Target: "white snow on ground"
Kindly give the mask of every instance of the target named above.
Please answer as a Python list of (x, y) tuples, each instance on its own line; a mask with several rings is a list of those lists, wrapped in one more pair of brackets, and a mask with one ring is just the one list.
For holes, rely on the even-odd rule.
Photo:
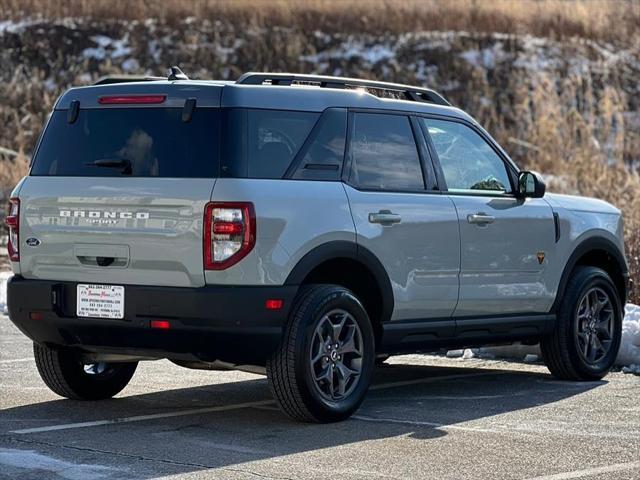
[(9, 271), (0, 271), (0, 313), (6, 314), (6, 286), (7, 280), (14, 274)]
[[(640, 306), (632, 304), (627, 304), (623, 325), (622, 342), (615, 366), (622, 367), (622, 372), (640, 374)], [(508, 346), (458, 350), (451, 350), (445, 355), (450, 358), (459, 358), (463, 359), (476, 358), (491, 359), (496, 358), (505, 358), (522, 361), (529, 363), (534, 363), (541, 360), (540, 350), (537, 345), (530, 346), (518, 344)], [(12, 276), (12, 272), (2, 271), (0, 275), (0, 312), (6, 314), (6, 282)]]
[(54, 473), (57, 478), (72, 480), (98, 480), (104, 478), (111, 477), (114, 473), (121, 472), (121, 470), (105, 466), (82, 464), (76, 464), (67, 462), (47, 456), (32, 450), (23, 450), (0, 448), (0, 465), (15, 469), (29, 469), (31, 472), (37, 470)]

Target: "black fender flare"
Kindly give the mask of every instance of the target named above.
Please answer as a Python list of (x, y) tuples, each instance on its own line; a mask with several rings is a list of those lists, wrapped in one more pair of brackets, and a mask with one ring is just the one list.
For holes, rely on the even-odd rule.
[(382, 323), (390, 320), (394, 305), (394, 297), (390, 279), (386, 270), (378, 258), (367, 248), (350, 241), (332, 241), (320, 245), (312, 249), (302, 257), (291, 271), (285, 281), (285, 285), (300, 285), (311, 271), (321, 264), (329, 260), (348, 259), (356, 261), (364, 265), (373, 275), (379, 288), (382, 299), (382, 310), (381, 315)]
[(584, 240), (575, 247), (564, 267), (558, 287), (555, 300), (551, 308), (551, 313), (556, 313), (562, 299), (571, 274), (577, 264), (579, 259), (590, 251), (598, 250), (606, 252), (618, 264), (623, 280), (623, 285), (616, 285), (616, 287), (624, 289), (620, 293), (620, 299), (623, 305), (626, 303), (629, 287), (628, 283), (629, 275), (626, 261), (620, 249), (609, 239), (602, 237), (592, 237)]

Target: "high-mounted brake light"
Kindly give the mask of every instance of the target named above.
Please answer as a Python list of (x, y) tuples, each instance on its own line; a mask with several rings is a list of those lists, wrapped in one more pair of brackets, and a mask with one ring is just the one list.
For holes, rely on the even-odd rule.
[(104, 104), (158, 104), (163, 103), (166, 99), (166, 95), (114, 95), (110, 96), (100, 96), (97, 103)]
[(18, 198), (10, 198), (9, 202), (10, 202), (9, 212), (5, 220), (5, 224), (9, 229), (9, 236), (7, 244), (8, 255), (11, 261), (20, 261), (19, 248), (19, 216), (20, 202)]
[(256, 223), (254, 205), (249, 202), (215, 202), (205, 205), (204, 236), (204, 267), (208, 270), (223, 270), (235, 264), (243, 258), (253, 249), (256, 239)]

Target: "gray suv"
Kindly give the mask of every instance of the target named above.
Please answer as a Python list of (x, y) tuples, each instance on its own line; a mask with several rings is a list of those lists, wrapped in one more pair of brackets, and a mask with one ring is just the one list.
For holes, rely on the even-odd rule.
[(9, 318), (34, 342), (35, 360), (43, 380), (56, 394), (73, 399), (99, 400), (113, 396), (126, 387), (140, 360), (166, 358), (184, 367), (209, 369), (265, 366), (274, 396), (285, 413), (301, 421), (327, 422), (345, 419), (359, 407), (369, 386), (376, 363), (389, 355), (515, 342), (540, 343), (546, 364), (558, 379), (597, 380), (609, 372), (619, 348), (623, 313), (629, 282), (622, 237), (623, 223), (619, 210), (600, 200), (548, 194), (539, 174), (519, 170), (504, 151), (477, 122), (431, 89), (346, 78), (289, 74), (247, 73), (235, 82), (190, 80), (175, 67), (168, 78), (105, 78), (93, 86), (70, 89), (59, 98), (39, 142), (29, 174), (14, 189), (7, 224), (11, 232), (8, 247), (14, 273), (8, 285)]

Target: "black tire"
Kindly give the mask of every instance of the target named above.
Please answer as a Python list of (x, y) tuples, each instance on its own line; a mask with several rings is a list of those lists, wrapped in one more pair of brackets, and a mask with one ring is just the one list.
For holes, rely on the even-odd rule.
[[(623, 309), (617, 290), (608, 274), (603, 270), (595, 267), (579, 266), (573, 272), (565, 290), (565, 294), (558, 309), (556, 322), (553, 332), (541, 341), (541, 351), (546, 365), (554, 376), (563, 380), (586, 381), (600, 380), (609, 372), (615, 361), (620, 346), (622, 329)], [(587, 320), (579, 320), (579, 310), (586, 295), (595, 290), (607, 296), (610, 301), (612, 317), (609, 324), (612, 331), (607, 335), (610, 339), (606, 353), (600, 352), (602, 358), (594, 358), (592, 362), (582, 350), (586, 349), (593, 355), (593, 348), (591, 344), (587, 349), (585, 340), (579, 339), (579, 329), (586, 328), (579, 325)]]
[(126, 387), (133, 375), (137, 367), (137, 362), (95, 364), (100, 367), (95, 371), (98, 373), (87, 373), (78, 353), (70, 349), (54, 349), (34, 343), (34, 354), (37, 368), (41, 377), (47, 386), (55, 393), (63, 397), (76, 400), (99, 400), (111, 398)]
[[(340, 286), (332, 285), (311, 285), (302, 288), (295, 300), (279, 347), (268, 361), (266, 366), (271, 390), (281, 409), (293, 419), (306, 422), (324, 423), (340, 421), (346, 419), (356, 411), (366, 395), (375, 366), (375, 347), (373, 331), (368, 315), (359, 300), (348, 290)], [(352, 354), (358, 357), (356, 361), (360, 373), (345, 391), (344, 398), (332, 400), (320, 385), (326, 385), (327, 390), (333, 390), (334, 381), (343, 370), (337, 371), (341, 365), (329, 365), (334, 357), (328, 354), (315, 364), (312, 358), (312, 347), (318, 346), (318, 329), (331, 318), (332, 312), (347, 312), (335, 314), (349, 319), (351, 331), (359, 330), (359, 352)], [(330, 370), (331, 383), (316, 380), (315, 366), (324, 365)], [(348, 354), (343, 353), (343, 360), (346, 365)], [(346, 339), (344, 344), (340, 343), (340, 349), (347, 344)], [(319, 343), (329, 349), (331, 345)]]

